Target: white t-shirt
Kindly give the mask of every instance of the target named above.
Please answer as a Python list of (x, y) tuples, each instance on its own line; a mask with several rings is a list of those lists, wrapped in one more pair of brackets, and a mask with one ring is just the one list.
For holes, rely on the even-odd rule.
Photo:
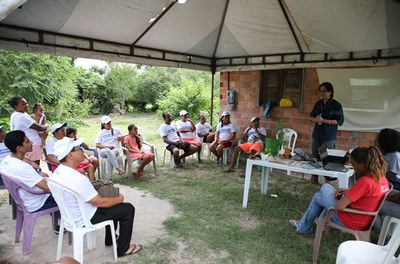
[(219, 131), (219, 140), (226, 140), (230, 138), (232, 134), (232, 133), (237, 132), (237, 128), (235, 124), (234, 123), (230, 123), (227, 125), (223, 125), (222, 127), (222, 123), (219, 123), (216, 130)]
[(53, 136), (52, 138), (47, 141), (45, 149), (46, 149), (46, 154), (48, 155), (53, 154), (54, 150), (54, 146), (57, 141), (59, 140)]
[[(180, 120), (176, 122), (176, 127), (177, 125), (178, 130), (191, 130), (192, 128), (192, 124), (188, 121), (184, 121)], [(195, 136), (194, 132), (185, 132), (187, 133), (180, 132), (181, 138), (195, 138)]]
[[(196, 124), (196, 130), (197, 134), (204, 134), (209, 132), (211, 128), (212, 128), (210, 124), (206, 123), (202, 124), (199, 122), (200, 123)], [(199, 137), (198, 135), (199, 140), (202, 142), (203, 142), (203, 137)]]
[[(42, 181), (43, 177), (36, 172), (31, 165), (19, 159), (9, 156), (3, 160), (0, 167), (2, 171), (11, 177), (23, 183), (29, 187), (36, 191), (43, 191), (35, 185)], [(50, 195), (49, 193), (40, 195), (35, 195), (28, 192), (22, 189), (19, 189), (20, 196), (23, 201), (26, 208), (28, 212), (33, 212), (41, 208), (44, 204), (46, 200)]]
[[(59, 183), (79, 193), (81, 197), (84, 202), (85, 211), (88, 215), (89, 219), (91, 219), (97, 210), (96, 206), (89, 202), (91, 200), (98, 195), (97, 191), (94, 188), (87, 177), (76, 170), (71, 168), (64, 165), (59, 165), (50, 178)], [(75, 220), (76, 225), (79, 227), (85, 226), (83, 220), (79, 207), (78, 203), (74, 196), (70, 194), (65, 194), (65, 198), (66, 202), (72, 213)]]
[[(162, 137), (166, 136), (168, 140), (173, 142), (177, 142), (180, 140), (177, 134), (177, 127), (175, 123), (170, 123), (169, 125), (164, 123), (159, 127), (159, 132), (161, 137)], [(166, 145), (168, 145), (167, 143)]]
[(400, 152), (396, 152), (387, 153), (385, 156), (385, 161), (387, 162), (388, 166), (387, 170), (391, 172), (396, 174), (396, 178), (397, 182), (400, 182)]
[(11, 153), (11, 151), (5, 146), (4, 142), (0, 142), (0, 165), (1, 163), (4, 159), (6, 157), (10, 155)]
[(118, 149), (119, 147), (119, 142), (117, 138), (117, 137), (122, 136), (120, 129), (116, 128), (111, 128), (113, 129), (105, 130), (107, 129), (102, 129), (98, 134), (97, 136), (96, 143), (100, 143), (101, 145), (108, 146), (113, 146), (113, 147)]
[(13, 130), (22, 130), (33, 144), (34, 145), (41, 145), (41, 139), (39, 135), (39, 131), (30, 128), (31, 125), (35, 123), (35, 120), (30, 116), (26, 113), (17, 112), (13, 112), (10, 118), (10, 129)]
[[(259, 137), (255, 129), (253, 128), (252, 128), (247, 132), (248, 136), (247, 141), (250, 142), (254, 142), (258, 140), (259, 138)], [(267, 135), (266, 129), (263, 127), (259, 127), (258, 130), (259, 133), (265, 136)]]

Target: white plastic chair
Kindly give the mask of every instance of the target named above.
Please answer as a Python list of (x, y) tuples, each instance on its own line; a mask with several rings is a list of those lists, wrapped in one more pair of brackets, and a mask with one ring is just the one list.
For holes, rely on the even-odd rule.
[[(166, 165), (165, 164), (166, 155), (170, 155), (170, 167), (171, 169), (175, 167), (174, 159), (172, 153), (165, 148), (164, 147), (163, 160), (162, 166)], [(181, 149), (179, 149), (179, 155), (181, 155), (185, 152)], [(183, 162), (185, 162), (184, 160)], [(168, 154), (167, 153), (168, 151)]]
[(400, 222), (400, 219), (397, 218), (393, 216), (387, 215), (385, 215), (383, 221), (381, 230), (379, 238), (377, 244), (383, 246), (386, 238), (387, 238), (388, 234), (392, 236), (397, 226)]
[[(125, 157), (124, 166), (124, 167), (128, 174), (128, 178), (132, 176), (132, 172), (138, 167), (140, 166), (140, 160), (136, 159), (130, 157), (128, 152), (129, 152), (127, 148), (126, 147), (122, 147), (123, 153)], [(154, 154), (156, 157), (155, 148), (155, 147), (145, 142), (143, 142), (143, 149), (147, 150)], [(156, 159), (155, 157), (152, 163), (153, 163), (154, 174), (157, 176)]]
[[(400, 245), (400, 219), (394, 218), (392, 216), (391, 224), (397, 225), (396, 226), (388, 243), (384, 246), (371, 243), (363, 241), (346, 241), (340, 244), (337, 254), (336, 260), (336, 264), (386, 264), (399, 263), (400, 259), (400, 256), (395, 257), (395, 254)], [(384, 233), (385, 237), (387, 229), (382, 229), (381, 234)]]
[[(297, 139), (297, 132), (294, 130), (289, 128), (285, 128), (283, 129), (284, 133), (284, 142), (287, 142), (287, 144), (282, 144), (280, 152), (280, 154), (283, 154), (284, 148), (287, 147), (291, 148), (291, 155), (294, 156), (295, 154), (294, 152), (295, 146)], [(277, 140), (278, 138), (278, 133), (276, 136)]]
[[(107, 159), (100, 156), (100, 149), (97, 149), (98, 153), (99, 164), (98, 171), (99, 169), (98, 176), (99, 174), (99, 179), (103, 178), (104, 179), (108, 177), (107, 174)], [(122, 155), (120, 154), (117, 158), (118, 163), (121, 168), (123, 164), (122, 158)]]
[[(79, 263), (83, 264), (83, 239), (86, 233), (87, 239), (87, 243), (88, 249), (93, 249), (96, 245), (96, 239), (94, 231), (105, 228), (106, 226), (110, 226), (114, 256), (114, 261), (117, 261), (117, 248), (115, 236), (114, 224), (112, 220), (108, 220), (96, 224), (92, 224), (85, 210), (84, 203), (79, 194), (73, 190), (51, 179), (46, 178), (46, 180), (53, 196), (58, 205), (59, 209), (61, 213), (60, 230), (59, 234), (56, 259), (60, 259), (63, 239), (64, 228), (73, 233), (73, 239), (74, 257)], [(84, 223), (84, 227), (78, 227), (73, 219), (71, 210), (64, 198), (67, 193), (75, 197), (78, 203), (79, 207)]]

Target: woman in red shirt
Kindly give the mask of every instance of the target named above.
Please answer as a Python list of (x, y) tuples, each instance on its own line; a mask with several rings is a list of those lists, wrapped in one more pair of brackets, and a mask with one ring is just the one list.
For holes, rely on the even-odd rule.
[(332, 221), (338, 224), (352, 229), (363, 230), (369, 226), (372, 216), (356, 214), (342, 211), (345, 207), (367, 211), (375, 211), (378, 207), (382, 198), (389, 189), (389, 185), (385, 176), (387, 165), (382, 154), (377, 147), (372, 146), (368, 148), (362, 147), (352, 151), (350, 161), (357, 175), (361, 176), (359, 180), (349, 189), (341, 189), (335, 190), (335, 188), (329, 184), (322, 185), (320, 191), (314, 194), (313, 198), (307, 210), (303, 216), (299, 221), (293, 220), (288, 221), (296, 228), (297, 233), (311, 233), (313, 229), (312, 226), (316, 218), (321, 214), (323, 210), (330, 208), (335, 207), (336, 211), (332, 216)]
[(129, 155), (131, 158), (140, 160), (140, 165), (138, 168), (136, 173), (134, 173), (135, 176), (139, 181), (143, 175), (143, 170), (146, 165), (153, 161), (155, 157), (154, 154), (148, 151), (143, 151), (142, 148), (142, 140), (141, 138), (139, 134), (138, 136), (138, 131), (137, 127), (133, 124), (132, 124), (128, 126), (128, 129), (129, 135), (124, 138), (124, 142), (127, 149), (128, 149)]

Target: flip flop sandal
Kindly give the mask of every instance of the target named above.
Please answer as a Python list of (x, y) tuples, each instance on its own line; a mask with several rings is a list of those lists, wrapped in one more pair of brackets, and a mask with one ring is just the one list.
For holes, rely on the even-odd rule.
[[(122, 255), (118, 257), (122, 257), (130, 255), (137, 253), (142, 250), (142, 245), (140, 244), (131, 244), (127, 252), (123, 255)], [(133, 249), (132, 247), (133, 245)]]
[(230, 173), (236, 171), (233, 169), (227, 168), (229, 169), (225, 169), (224, 172), (226, 173)]

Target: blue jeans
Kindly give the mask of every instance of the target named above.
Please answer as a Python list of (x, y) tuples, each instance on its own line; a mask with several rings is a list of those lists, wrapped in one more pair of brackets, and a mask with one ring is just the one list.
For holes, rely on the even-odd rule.
[[(321, 213), (325, 210), (335, 206), (336, 200), (334, 194), (336, 190), (332, 185), (328, 184), (323, 184), (320, 189), (319, 192), (315, 193), (309, 205), (307, 210), (303, 216), (298, 223), (298, 227), (297, 232), (300, 233), (311, 233), (313, 230), (312, 226), (316, 218), (321, 215)], [(335, 211), (332, 216), (331, 220), (337, 224), (343, 226), (338, 217)]]

